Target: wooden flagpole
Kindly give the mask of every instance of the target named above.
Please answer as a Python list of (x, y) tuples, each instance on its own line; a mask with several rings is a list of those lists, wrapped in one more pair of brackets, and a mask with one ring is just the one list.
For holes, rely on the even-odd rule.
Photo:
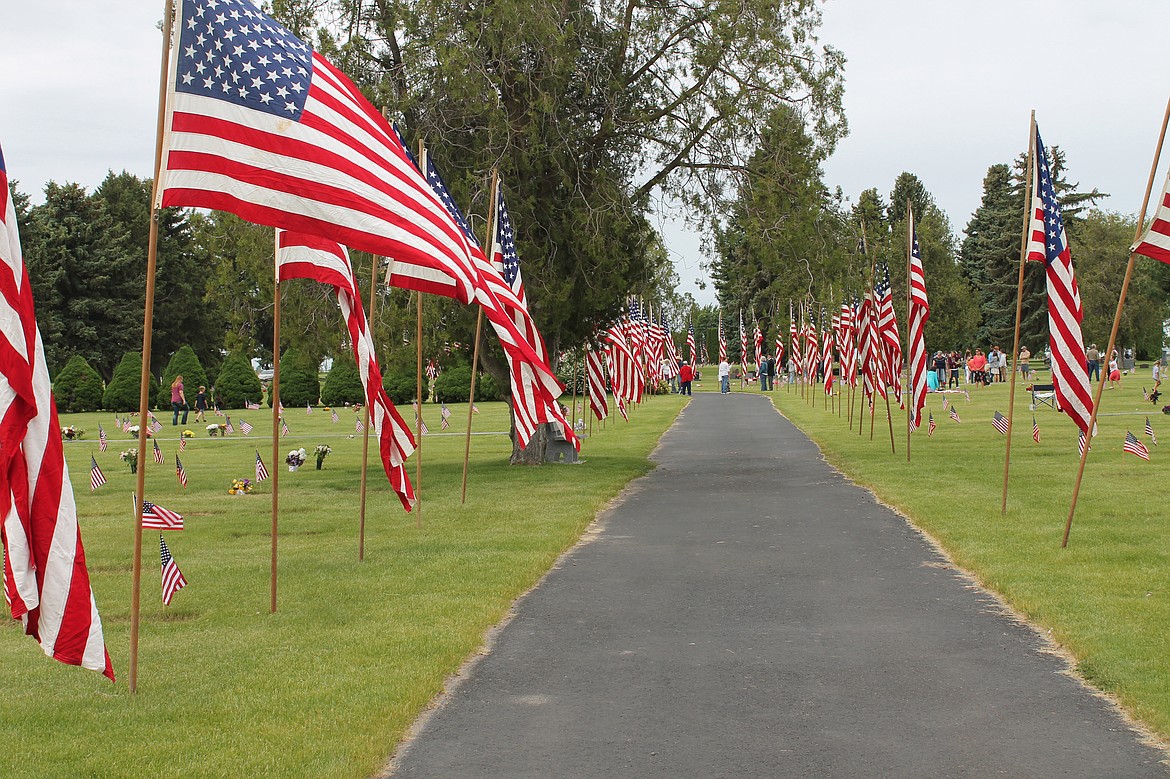
[[(1096, 421), (1105, 382), (1099, 380), (1086, 436), (1086, 444), (1082, 452), (1061, 546), (1065, 548), (1068, 542), (1088, 452), (1096, 425)], [(1135, 232), (1135, 245), (1141, 240), (1146, 214), (1170, 118), (1170, 101), (1168, 101), (1159, 135)], [(1131, 251), (1128, 262), (1107, 349), (1105, 355), (1112, 355), (1128, 289), (1137, 255)]]
[(270, 397), (272, 409), (272, 458), (273, 466), (271, 470), (272, 496), (270, 559), (270, 613), (275, 613), (277, 609), (278, 537), (279, 493), (279, 481), (280, 469), (279, 465), (280, 383), (280, 336), (281, 314), (281, 293), (279, 271), (279, 231), (274, 229), (274, 299), (273, 322), (273, 374)]
[[(415, 511), (416, 528), (422, 528), (421, 513), (422, 504), (421, 493), (422, 458), (423, 442), (422, 423), (423, 403), (422, 326), (423, 304), (421, 291), (416, 291), (417, 301), (416, 330), (416, 446), (415, 454), (416, 458), (416, 478), (414, 487), (416, 496)], [(420, 139), (418, 143), (418, 155), (421, 169), (426, 170), (426, 150), (424, 142)]]
[(150, 397), (150, 369), (153, 315), (157, 261), (158, 225), (163, 142), (164, 136), (171, 34), (173, 26), (173, 5), (171, 0), (166, 0), (163, 18), (162, 46), (156, 127), (156, 138), (147, 259), (142, 356), (142, 367), (140, 375), (139, 432), (137, 458), (138, 465), (134, 514), (132, 569), (130, 656), (128, 687), (131, 694), (136, 693), (140, 618), (142, 553), (142, 505), (144, 500), (146, 461), (146, 442)]
[(1028, 242), (1032, 212), (1032, 194), (1035, 184), (1033, 178), (1036, 126), (1034, 109), (1030, 116), (1028, 150), (1026, 160), (1027, 170), (1025, 176), (1025, 205), (1021, 241), (1013, 349), (1009, 358), (1012, 368), (1011, 378), (1009, 388), (1007, 432), (1005, 436), (1005, 457), (1001, 504), (1001, 516), (1005, 516), (1009, 485), (1011, 443), (1014, 418), (1014, 407), (1016, 376), (1016, 367), (1018, 360), (1022, 311), (1023, 289)]
[(916, 390), (913, 377), (914, 372), (911, 335), (912, 275), (913, 214), (909, 198), (907, 198), (907, 232), (906, 236), (907, 254), (907, 291), (906, 295), (907, 303), (907, 346), (905, 354), (909, 357), (907, 383), (910, 396), (907, 403), (906, 436), (906, 454), (907, 462), (911, 462), (911, 438), (913, 407), (917, 405), (915, 394)]
[[(371, 416), (369, 399), (367, 396), (364, 414), (365, 421), (364, 428), (362, 466), (360, 484), (359, 541), (359, 562), (364, 560), (364, 544), (368, 471), (368, 456)], [(369, 298), (368, 325), (372, 335), (374, 326), (377, 282), (377, 272), (379, 265), (379, 256), (371, 255), (371, 286)]]
[[(588, 436), (592, 437), (593, 420), (594, 416), (591, 409), (588, 404), (588, 401), (584, 401), (583, 404), (586, 408), (586, 416), (588, 420)], [(585, 358), (586, 362), (584, 370), (585, 372), (585, 389), (586, 397), (592, 397), (588, 381), (588, 370), (587, 366), (588, 344), (585, 345)]]
[[(469, 467), (469, 459), (473, 422), (473, 414), (475, 391), (482, 331), (483, 310), (482, 305), (478, 309), (473, 349), (473, 355), (469, 391), (469, 400), (467, 418), (467, 427), (465, 437), (465, 454), (463, 466), (461, 494), (461, 505), (465, 505)], [(496, 229), (494, 222), (495, 216), (495, 206), (498, 195), (498, 168), (493, 168), (489, 196), (487, 228), (485, 245), (491, 252), (492, 238)]]

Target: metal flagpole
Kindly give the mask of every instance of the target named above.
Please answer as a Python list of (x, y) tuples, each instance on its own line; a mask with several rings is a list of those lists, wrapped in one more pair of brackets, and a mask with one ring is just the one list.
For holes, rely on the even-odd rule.
[[(1105, 382), (1099, 380), (1086, 436), (1086, 444), (1082, 452), (1061, 547), (1066, 548), (1077, 503), (1078, 496), (1088, 453)], [(1135, 233), (1135, 244), (1141, 239), (1146, 213), (1170, 117), (1170, 101), (1168, 101), (1159, 136)], [(1112, 355), (1128, 288), (1137, 255), (1131, 252), (1119, 298), (1106, 355)]]
[(134, 515), (132, 572), (130, 656), (128, 685), (130, 694), (136, 693), (140, 618), (142, 547), (142, 506), (145, 488), (147, 419), (149, 412), (150, 368), (153, 314), (157, 260), (158, 226), (160, 192), (159, 188), (165, 121), (171, 34), (173, 26), (173, 5), (171, 0), (165, 1), (156, 128), (156, 138), (147, 259), (142, 356), (142, 366), (140, 377), (139, 430), (137, 460), (138, 466)]
[(1016, 375), (1016, 367), (1018, 360), (1022, 311), (1023, 289), (1028, 240), (1032, 215), (1032, 192), (1035, 185), (1032, 174), (1034, 163), (1036, 126), (1034, 109), (1030, 117), (1028, 150), (1027, 157), (1027, 171), (1025, 177), (1025, 206), (1021, 242), (1013, 349), (1009, 358), (1012, 364), (1012, 371), (1009, 391), (1006, 441), (1005, 446), (1005, 457), (1001, 504), (1001, 516), (1006, 515), (1006, 508), (1009, 485), (1010, 457), (1014, 415), (1014, 406)]
[(270, 396), (272, 411), (272, 444), (273, 466), (271, 470), (272, 490), (270, 585), (270, 613), (275, 613), (277, 609), (278, 529), (279, 503), (279, 466), (280, 374), (280, 352), (281, 294), (279, 272), (279, 230), (274, 230), (274, 262), (275, 268), (274, 281), (273, 340), (273, 375)]

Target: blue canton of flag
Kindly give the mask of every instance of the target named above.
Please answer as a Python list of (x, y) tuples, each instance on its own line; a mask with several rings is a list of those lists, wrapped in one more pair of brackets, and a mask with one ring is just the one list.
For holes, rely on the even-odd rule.
[(217, 98), (243, 107), (299, 121), (305, 106), (312, 67), (311, 48), (243, 0), (208, 0), (195, 6), (180, 33), (177, 75), (175, 89), (180, 92)]
[(504, 201), (502, 187), (497, 191), (497, 228), (499, 241), (502, 249), (502, 275), (505, 281), (520, 298), (517, 281), (519, 276), (520, 262), (514, 239), (515, 233)]
[[(429, 152), (426, 156), (426, 169), (425, 174), (428, 182), (453, 219), (472, 245), (477, 246), (479, 245), (465, 216), (458, 207), (437, 168), (432, 161)], [(403, 146), (408, 149), (404, 142)]]

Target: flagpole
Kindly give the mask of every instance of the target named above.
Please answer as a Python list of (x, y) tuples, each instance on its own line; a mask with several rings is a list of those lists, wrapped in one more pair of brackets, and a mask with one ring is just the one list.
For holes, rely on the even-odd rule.
[[(594, 416), (591, 409), (587, 404), (583, 402), (586, 406), (586, 415), (588, 419), (588, 434), (590, 438), (592, 436), (593, 418)], [(591, 397), (593, 396), (589, 391), (587, 359), (588, 351), (589, 351), (587, 342), (585, 348), (586, 362), (585, 373), (586, 379), (585, 388), (586, 396)]]
[(1032, 214), (1032, 193), (1035, 183), (1032, 179), (1034, 164), (1036, 124), (1034, 109), (1030, 116), (1028, 151), (1026, 159), (1024, 222), (1022, 230), (1018, 279), (1017, 300), (1013, 346), (1009, 359), (1012, 365), (1012, 370), (1009, 391), (1006, 441), (1001, 506), (1001, 516), (1005, 516), (1009, 485), (1010, 457), (1014, 415), (1014, 400), (1022, 314), (1023, 290), (1029, 231)]
[(906, 237), (907, 255), (907, 343), (906, 354), (909, 358), (908, 367), (909, 402), (907, 404), (906, 433), (906, 452), (907, 462), (911, 462), (911, 439), (913, 406), (917, 406), (916, 389), (914, 384), (913, 345), (911, 338), (911, 321), (912, 270), (913, 218), (913, 214), (909, 198), (907, 198), (907, 233)]
[[(1096, 392), (1086, 435), (1086, 444), (1082, 452), (1061, 547), (1066, 548), (1068, 541), (1086, 461), (1091, 442), (1105, 382), (1099, 380)], [(1160, 131), (1135, 232), (1135, 245), (1141, 238), (1150, 197), (1170, 118), (1170, 101), (1168, 101)], [(1129, 258), (1110, 336), (1109, 344), (1105, 354), (1112, 355), (1127, 293), (1135, 263), (1136, 253), (1131, 252)]]
[(158, 237), (159, 192), (165, 124), (171, 32), (173, 25), (173, 5), (171, 0), (165, 1), (156, 128), (156, 141), (151, 202), (151, 218), (149, 227), (144, 314), (144, 322), (140, 387), (137, 489), (134, 512), (132, 571), (130, 656), (128, 687), (131, 694), (136, 693), (140, 618), (142, 551), (142, 506), (145, 488), (146, 421), (149, 414), (150, 364)]
[(273, 374), (270, 397), (273, 424), (272, 441), (273, 466), (271, 474), (272, 487), (270, 586), (270, 614), (277, 611), (278, 528), (279, 504), (279, 445), (280, 393), (280, 348), (281, 296), (279, 270), (279, 231), (274, 229), (274, 263), (275, 267), (274, 282), (273, 337)]
[[(465, 453), (462, 476), (461, 497), (461, 505), (465, 505), (469, 467), (469, 459), (473, 420), (474, 401), (482, 328), (483, 313), (482, 305), (478, 309), (473, 349), (469, 390), (469, 400), (465, 438)], [(490, 254), (492, 243), (492, 237), (495, 233), (495, 227), (494, 222), (498, 188), (498, 168), (493, 168), (491, 185), (489, 191), (487, 230), (485, 245)]]
[[(359, 562), (364, 561), (364, 543), (366, 510), (368, 455), (371, 416), (369, 398), (366, 398), (364, 417), (365, 421), (364, 425), (363, 450), (360, 487), (359, 536)], [(377, 281), (377, 272), (379, 264), (379, 259), (377, 255), (371, 255), (371, 286), (369, 300), (368, 324), (371, 335), (374, 328)]]
[[(416, 330), (416, 476), (415, 484), (416, 508), (415, 516), (417, 529), (421, 529), (422, 525), (421, 516), (421, 483), (423, 439), (422, 427), (423, 399), (422, 389), (423, 385), (422, 346), (422, 326), (423, 304), (421, 291), (416, 291), (417, 301)], [(421, 138), (418, 142), (418, 156), (422, 170), (426, 170), (426, 151), (424, 142)]]

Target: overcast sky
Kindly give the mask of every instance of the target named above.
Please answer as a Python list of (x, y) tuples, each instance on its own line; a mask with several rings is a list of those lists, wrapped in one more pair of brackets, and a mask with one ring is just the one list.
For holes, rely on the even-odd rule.
[[(1026, 148), (1029, 110), (1035, 109), (1045, 143), (1067, 150), (1070, 179), (1111, 194), (1104, 207), (1137, 213), (1170, 86), (1164, 63), (1170, 8), (1168, 0), (1031, 0), (830, 0), (825, 6), (821, 41), (843, 50), (847, 58), (845, 108), (851, 132), (825, 166), (826, 182), (851, 197), (872, 186), (887, 196), (898, 173), (907, 170), (918, 175), (948, 215), (958, 236), (980, 200), (983, 175), (991, 164), (1009, 161)], [(46, 181), (75, 181), (92, 189), (112, 170), (152, 175), (160, 38), (155, 27), (162, 14), (163, 3), (144, 0), (5, 0), (0, 5), (0, 138), (9, 174), (37, 202)], [(673, 227), (666, 233), (684, 288), (702, 302), (713, 302), (713, 290), (699, 291), (701, 255), (697, 237)]]

